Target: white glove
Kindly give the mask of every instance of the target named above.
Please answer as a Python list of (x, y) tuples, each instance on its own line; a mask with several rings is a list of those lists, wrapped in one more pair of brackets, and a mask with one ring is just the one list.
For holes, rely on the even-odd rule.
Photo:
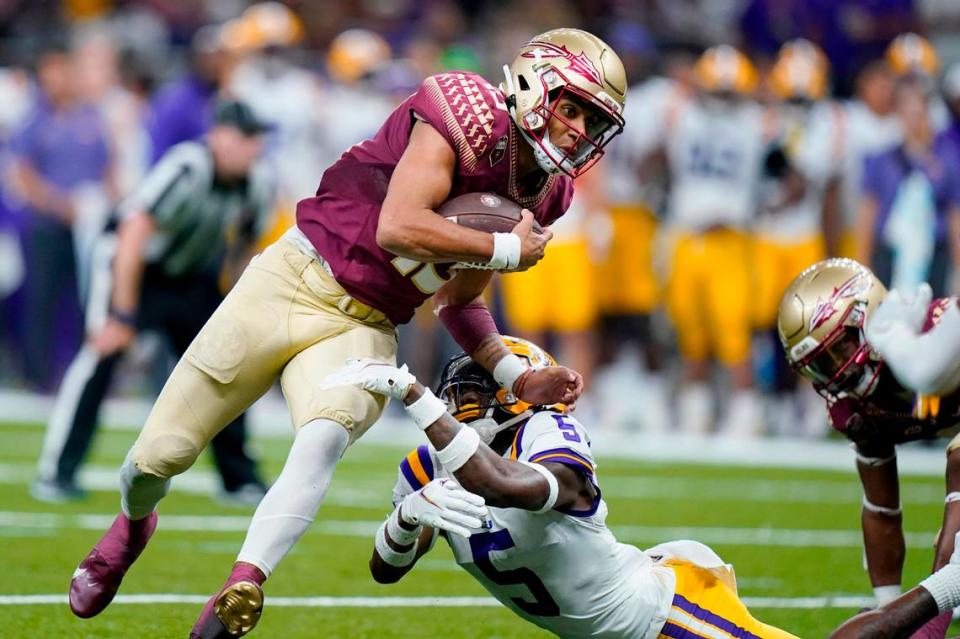
[(905, 291), (901, 289), (894, 289), (889, 292), (881, 304), (871, 315), (865, 328), (865, 333), (868, 343), (877, 347), (875, 340), (882, 342), (887, 339), (885, 334), (893, 332), (895, 327), (899, 326), (914, 334), (919, 334), (922, 330), (928, 315), (928, 309), (933, 297), (932, 290), (928, 283), (923, 283), (913, 291)]
[(399, 368), (393, 366), (385, 362), (370, 358), (362, 359), (348, 359), (344, 367), (328, 375), (321, 381), (320, 388), (324, 390), (345, 385), (355, 385), (365, 390), (399, 400), (404, 400), (411, 386), (417, 381), (414, 375), (409, 372), (406, 365)]
[(421, 489), (405, 497), (400, 504), (400, 518), (405, 522), (412, 525), (422, 525), (448, 531), (466, 537), (471, 535), (470, 528), (483, 528), (488, 515), (484, 498), (464, 490), (452, 477), (432, 480)]

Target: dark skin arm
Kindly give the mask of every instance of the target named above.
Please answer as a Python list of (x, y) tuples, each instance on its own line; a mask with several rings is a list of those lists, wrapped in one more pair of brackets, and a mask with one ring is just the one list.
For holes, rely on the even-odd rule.
[[(523, 464), (504, 459), (481, 442), (477, 451), (454, 475), (463, 488), (484, 497), (488, 505), (506, 508), (510, 507), (532, 510), (542, 507), (549, 495), (549, 485), (541, 474)], [(585, 510), (592, 506), (597, 491), (585, 475), (563, 464), (548, 463), (543, 465), (557, 478), (559, 487), (558, 498), (554, 508)], [(414, 561), (402, 568), (385, 563), (374, 548), (369, 564), (371, 574), (378, 583), (395, 583), (411, 570), (417, 561), (429, 549), (435, 530), (425, 527), (420, 535), (418, 548)], [(445, 413), (424, 432), (436, 449), (440, 450), (446, 447), (460, 429), (469, 427), (459, 423), (449, 413)], [(410, 390), (404, 401), (408, 405), (420, 398), (425, 389), (418, 381)], [(387, 532), (387, 543), (397, 552), (407, 552), (412, 546), (401, 546), (391, 539)], [(399, 525), (409, 530), (415, 529), (401, 519)]]
[(783, 149), (777, 148), (768, 155), (767, 162), (768, 171), (777, 178), (780, 188), (780, 198), (775, 202), (771, 202), (765, 207), (768, 213), (777, 213), (801, 201), (806, 193), (807, 182), (803, 174), (794, 168)]
[(879, 608), (859, 614), (847, 621), (831, 634), (828, 639), (905, 639), (939, 614), (935, 600), (923, 587), (916, 587), (895, 600)]
[(842, 233), (842, 220), (840, 184), (839, 179), (831, 179), (827, 185), (824, 194), (823, 206), (821, 211), (822, 217), (821, 221), (826, 245), (827, 255), (832, 257), (838, 255)]
[[(536, 510), (542, 507), (549, 495), (549, 485), (541, 474), (523, 464), (505, 459), (481, 442), (476, 452), (454, 475), (464, 489), (484, 497), (488, 506)], [(585, 510), (591, 506), (596, 495), (595, 488), (583, 474), (564, 464), (547, 463), (543, 465), (558, 479), (559, 493), (554, 508)], [(426, 428), (425, 433), (437, 451), (445, 448), (461, 429), (468, 427), (456, 421), (449, 413), (444, 413), (437, 421)], [(425, 389), (418, 381), (410, 390), (403, 402), (408, 405), (420, 398)]]
[[(423, 262), (488, 262), (493, 254), (494, 243), (492, 234), (466, 228), (439, 216), (434, 212), (450, 195), (457, 162), (456, 154), (444, 138), (429, 124), (417, 122), (413, 125), (408, 144), (393, 173), (381, 208), (376, 235), (377, 245), (393, 254)], [(533, 215), (525, 211), (523, 219), (513, 231), (521, 238), (520, 268), (529, 268), (543, 257), (543, 250), (552, 235), (549, 231), (539, 234), (532, 232)]]
[[(517, 380), (512, 391), (527, 402), (535, 404), (559, 403), (573, 404), (583, 391), (583, 378), (579, 373), (562, 366), (552, 366), (536, 372), (542, 379), (548, 378), (549, 383), (539, 382), (534, 396), (531, 389), (524, 393), (524, 376)], [(485, 304), (482, 293), (492, 277), (492, 272), (488, 271), (464, 269), (460, 271), (435, 294), (434, 301), (437, 312), (445, 306), (463, 306), (469, 304)], [(498, 333), (490, 333), (485, 337), (474, 351), (470, 354), (473, 360), (491, 372), (499, 361), (511, 353)]]
[[(956, 501), (945, 504), (943, 524), (938, 538), (933, 569), (935, 571), (947, 564), (954, 549), (955, 536), (960, 529), (960, 502)], [(960, 449), (954, 449), (948, 453), (946, 471), (946, 493), (960, 492)]]
[[(424, 527), (418, 539), (419, 545), (414, 559), (408, 566), (398, 567), (386, 563), (374, 549), (368, 565), (373, 579), (379, 584), (391, 584), (396, 583), (411, 570), (419, 559), (430, 550), (433, 537), (437, 531), (429, 527)], [(409, 551), (412, 545), (401, 545), (392, 540), (387, 532), (386, 537), (389, 546), (399, 552)], [(413, 526), (400, 520), (400, 526), (409, 530), (413, 530)]]
[[(863, 507), (861, 515), (861, 520), (868, 568), (871, 584), (875, 587), (900, 584), (905, 554), (905, 542), (902, 527), (902, 515), (889, 515), (870, 511)], [(900, 504), (899, 487), (896, 458), (880, 466), (870, 466), (858, 460), (857, 467), (866, 498), (870, 503), (884, 508), (897, 509)], [(858, 450), (866, 457), (884, 458), (893, 454), (892, 446), (879, 449), (865, 450), (858, 445)]]

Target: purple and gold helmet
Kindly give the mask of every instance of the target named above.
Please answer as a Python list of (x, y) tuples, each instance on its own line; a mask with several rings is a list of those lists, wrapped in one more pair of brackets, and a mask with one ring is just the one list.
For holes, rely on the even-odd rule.
[[(489, 444), (500, 431), (522, 423), (535, 412), (546, 409), (563, 412), (567, 409), (561, 403), (548, 406), (534, 406), (515, 397), (512, 392), (502, 388), (488, 371), (475, 362), (467, 353), (462, 353), (449, 360), (442, 372), (436, 395), (448, 403), (450, 412), (457, 420), (478, 428), (484, 441)], [(513, 354), (521, 358), (531, 368), (535, 370), (556, 365), (556, 360), (542, 348), (527, 340), (509, 336), (502, 336), (503, 342)]]

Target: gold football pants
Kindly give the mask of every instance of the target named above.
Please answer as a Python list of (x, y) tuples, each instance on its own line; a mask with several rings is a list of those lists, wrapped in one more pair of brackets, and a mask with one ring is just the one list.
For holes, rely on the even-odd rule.
[(384, 314), (350, 297), (317, 260), (282, 238), (252, 260), (246, 270), (181, 358), (162, 390), (133, 449), (133, 461), (141, 471), (164, 478), (179, 474), (191, 466), (210, 439), (280, 379), (295, 429), (316, 418), (326, 418), (343, 425), (353, 442), (379, 418), (387, 399), (352, 386), (320, 390), (321, 379), (343, 366), (348, 357), (370, 357), (395, 363), (396, 345), (395, 329)]
[(724, 365), (731, 366), (747, 362), (750, 352), (751, 326), (750, 289), (751, 284), (749, 239), (746, 234), (732, 229), (722, 228), (697, 234), (678, 233), (671, 262), (671, 272), (667, 288), (667, 309), (676, 331), (680, 352), (686, 360), (698, 362), (713, 356)]
[(755, 286), (754, 309), (754, 319), (755, 327), (762, 330), (773, 328), (776, 324), (778, 310), (783, 293), (796, 276), (800, 274), (804, 269), (825, 258), (826, 251), (824, 241), (819, 234), (789, 244), (758, 236), (753, 242), (753, 269)]
[(738, 638), (761, 639), (798, 639), (794, 635), (756, 620), (751, 614), (734, 589), (713, 571), (682, 560), (669, 560), (665, 563), (672, 569), (676, 577), (675, 592), (667, 620), (658, 639), (729, 639)]

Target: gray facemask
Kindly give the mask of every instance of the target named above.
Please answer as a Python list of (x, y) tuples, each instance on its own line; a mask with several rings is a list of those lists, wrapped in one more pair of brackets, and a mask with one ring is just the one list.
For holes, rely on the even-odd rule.
[(478, 432), (481, 440), (485, 444), (490, 445), (499, 433), (524, 420), (529, 418), (533, 414), (533, 410), (528, 410), (499, 424), (492, 416), (493, 409), (492, 408), (487, 411), (487, 415), (468, 422), (469, 426)]

